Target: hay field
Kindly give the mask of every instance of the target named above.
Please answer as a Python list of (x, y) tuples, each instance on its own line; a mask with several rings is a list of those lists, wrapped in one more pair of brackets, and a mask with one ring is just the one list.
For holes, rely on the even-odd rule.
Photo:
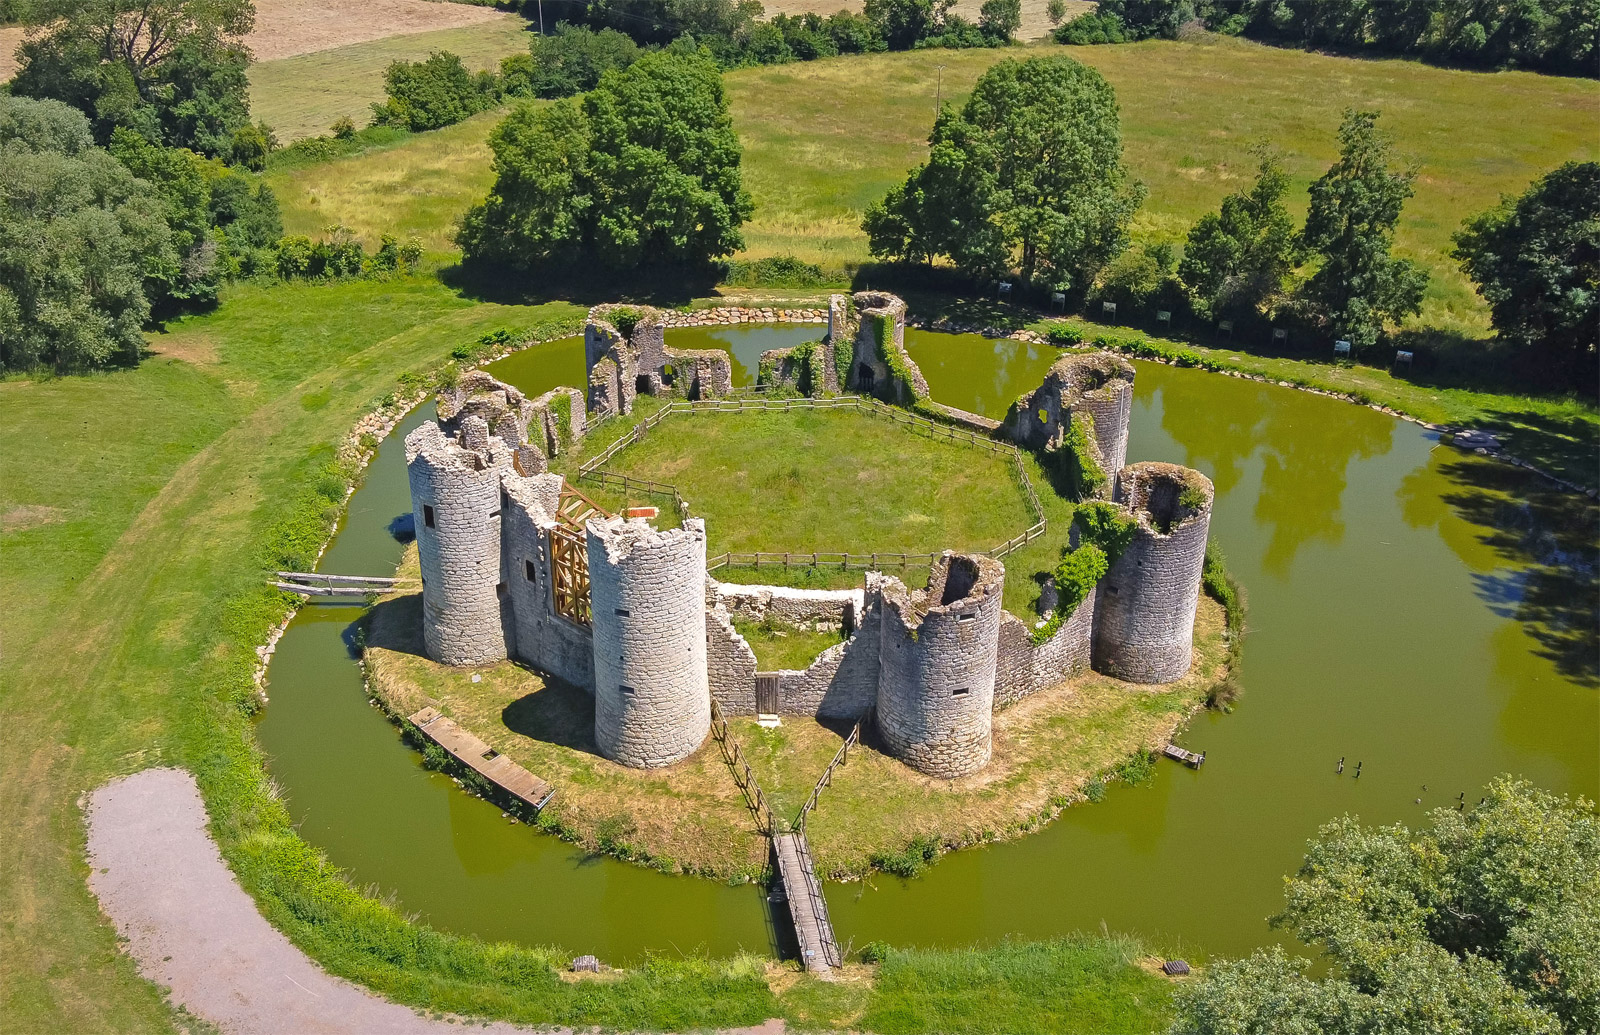
[[(459, 55), (470, 69), (495, 68), (503, 57), (526, 50), (530, 38), (524, 18), (490, 10), (490, 17), (469, 25), (424, 32), (413, 32), (255, 64), (249, 69), (252, 111), (271, 125), (282, 144), (322, 133), (338, 118), (347, 117), (362, 127), (370, 121), (370, 104), (384, 98), (383, 72), (395, 60), (421, 60), (434, 51), (448, 50)], [(480, 12), (486, 9), (447, 3), (424, 3), (420, 6), (460, 8)]]
[[(510, 17), (492, 8), (435, 0), (256, 0), (256, 23), (246, 42), (258, 62), (266, 62), (388, 37), (499, 22)], [(15, 72), (14, 52), (26, 33), (23, 26), (0, 26), (0, 82), (9, 79)]]

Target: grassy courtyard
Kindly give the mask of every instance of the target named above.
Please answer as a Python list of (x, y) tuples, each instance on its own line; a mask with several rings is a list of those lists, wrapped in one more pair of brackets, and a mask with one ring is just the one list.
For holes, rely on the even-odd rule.
[[(1137, 754), (1165, 744), (1228, 670), (1222, 605), (1202, 596), (1195, 629), (1196, 662), (1186, 679), (1167, 686), (1144, 688), (1092, 673), (1033, 696), (995, 715), (993, 760), (980, 774), (952, 781), (928, 778), (876, 749), (872, 734), (836, 775), (807, 826), (818, 867), (831, 879), (855, 879), (875, 867), (913, 874), (942, 850), (1030, 834), (1083, 795), (1094, 781), (1142, 778), (1150, 765)], [(633, 770), (601, 758), (593, 738), (593, 700), (586, 692), (542, 677), (511, 661), (457, 670), (427, 660), (421, 644), (421, 596), (408, 593), (381, 602), (369, 620), (366, 655), (369, 689), (392, 715), (404, 716), (434, 706), (557, 789), (539, 824), (584, 846), (671, 871), (735, 880), (755, 878), (767, 863), (767, 847), (715, 744), (710, 738), (694, 755), (664, 770)], [(752, 718), (731, 718), (730, 726), (779, 822), (792, 821), (841, 743), (844, 730), (837, 724), (787, 716), (777, 728), (760, 728)], [(795, 632), (792, 644), (769, 649), (768, 662), (803, 668), (839, 635)], [(401, 576), (417, 576), (415, 549), (402, 562)]]
[(768, 551), (932, 554), (945, 549), (984, 551), (1017, 535), (1034, 523), (1005, 457), (984, 448), (932, 437), (857, 409), (771, 412), (674, 414), (653, 428), (644, 440), (626, 447), (606, 464), (606, 471), (673, 484), (689, 503), (693, 514), (707, 521), (708, 553)]

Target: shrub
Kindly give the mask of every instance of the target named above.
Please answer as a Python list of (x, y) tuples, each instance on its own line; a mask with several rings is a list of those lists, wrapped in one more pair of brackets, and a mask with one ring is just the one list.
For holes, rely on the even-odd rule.
[(349, 117), (341, 117), (334, 122), (330, 128), (333, 137), (340, 140), (347, 140), (355, 136), (356, 130), (354, 122)]
[(751, 260), (732, 259), (723, 264), (726, 271), (722, 279), (725, 284), (745, 287), (768, 286), (811, 287), (829, 284), (830, 280), (820, 266), (805, 262), (793, 256), (780, 256)]
[(919, 876), (938, 858), (942, 851), (942, 846), (938, 838), (924, 835), (913, 838), (902, 851), (895, 853), (874, 853), (870, 858), (871, 865), (884, 872), (907, 879)]
[(1053, 39), (1060, 44), (1077, 45), (1119, 44), (1128, 41), (1129, 37), (1120, 18), (1113, 14), (1102, 14), (1097, 11), (1089, 11), (1057, 27), (1052, 34)]
[(456, 123), (488, 107), (493, 101), (494, 81), (492, 75), (487, 80), (468, 71), (458, 55), (447, 52), (435, 52), (422, 62), (395, 61), (389, 66), (385, 74), (387, 101), (372, 106), (374, 114), (373, 124), (403, 127), (415, 132), (439, 128)]
[(1052, 323), (1046, 328), (1045, 335), (1050, 344), (1063, 348), (1077, 346), (1083, 344), (1087, 338), (1082, 332), (1072, 326), (1062, 323)]

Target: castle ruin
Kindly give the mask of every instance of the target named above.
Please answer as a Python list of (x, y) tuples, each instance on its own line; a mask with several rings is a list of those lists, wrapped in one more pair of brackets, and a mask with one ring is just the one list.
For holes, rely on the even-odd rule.
[[(656, 529), (648, 519), (608, 515), (548, 468), (548, 459), (579, 442), (592, 421), (630, 412), (638, 392), (714, 397), (732, 390), (726, 353), (666, 347), (659, 313), (639, 308), (614, 321), (618, 307), (596, 307), (585, 330), (589, 393), (563, 388), (532, 400), (483, 373), (468, 374), (440, 397), (439, 418), (407, 436), (406, 451), (422, 578), (424, 641), (429, 657), (455, 667), (513, 659), (586, 690), (595, 698), (595, 744), (608, 759), (636, 768), (666, 767), (698, 750), (710, 732), (712, 699), (729, 715), (768, 713), (854, 720), (871, 708), (885, 750), (926, 775), (952, 779), (981, 771), (991, 756), (994, 711), (1093, 668), (1131, 682), (1166, 683), (1187, 674), (1212, 498), (1211, 483), (1197, 472), (1169, 464), (1124, 464), (1134, 369), (1108, 354), (1072, 355), (1061, 359), (1002, 427), (991, 420), (983, 428), (1042, 451), (1060, 447), (1075, 416), (1083, 415), (1094, 456), (1112, 476), (1114, 501), (1134, 523), (1133, 540), (1093, 590), (1048, 636), (1001, 608), (1007, 568), (995, 557), (946, 551), (934, 562), (926, 586), (914, 589), (883, 572), (868, 572), (859, 589), (817, 590), (723, 584), (707, 573), (705, 522), (688, 518), (679, 529)], [(807, 355), (817, 392), (834, 384), (895, 399), (903, 390), (924, 398), (927, 386), (903, 346), (905, 305), (891, 294), (863, 293), (832, 300), (829, 336)], [(754, 651), (734, 626), (734, 618), (843, 629), (846, 636), (803, 669), (760, 673)]]

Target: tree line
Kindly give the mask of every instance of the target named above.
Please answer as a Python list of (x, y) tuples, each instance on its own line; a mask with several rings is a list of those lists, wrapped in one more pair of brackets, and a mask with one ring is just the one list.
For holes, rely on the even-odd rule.
[(1278, 45), (1413, 57), (1454, 66), (1491, 69), (1516, 68), (1587, 77), (1600, 76), (1600, 3), (1590, 0), (1391, 0), (1100, 0), (1096, 9), (1058, 27), (1056, 41), (1075, 44), (1114, 43), (1152, 38), (1176, 38), (1184, 26), (1197, 25), (1218, 33), (1243, 36)]

